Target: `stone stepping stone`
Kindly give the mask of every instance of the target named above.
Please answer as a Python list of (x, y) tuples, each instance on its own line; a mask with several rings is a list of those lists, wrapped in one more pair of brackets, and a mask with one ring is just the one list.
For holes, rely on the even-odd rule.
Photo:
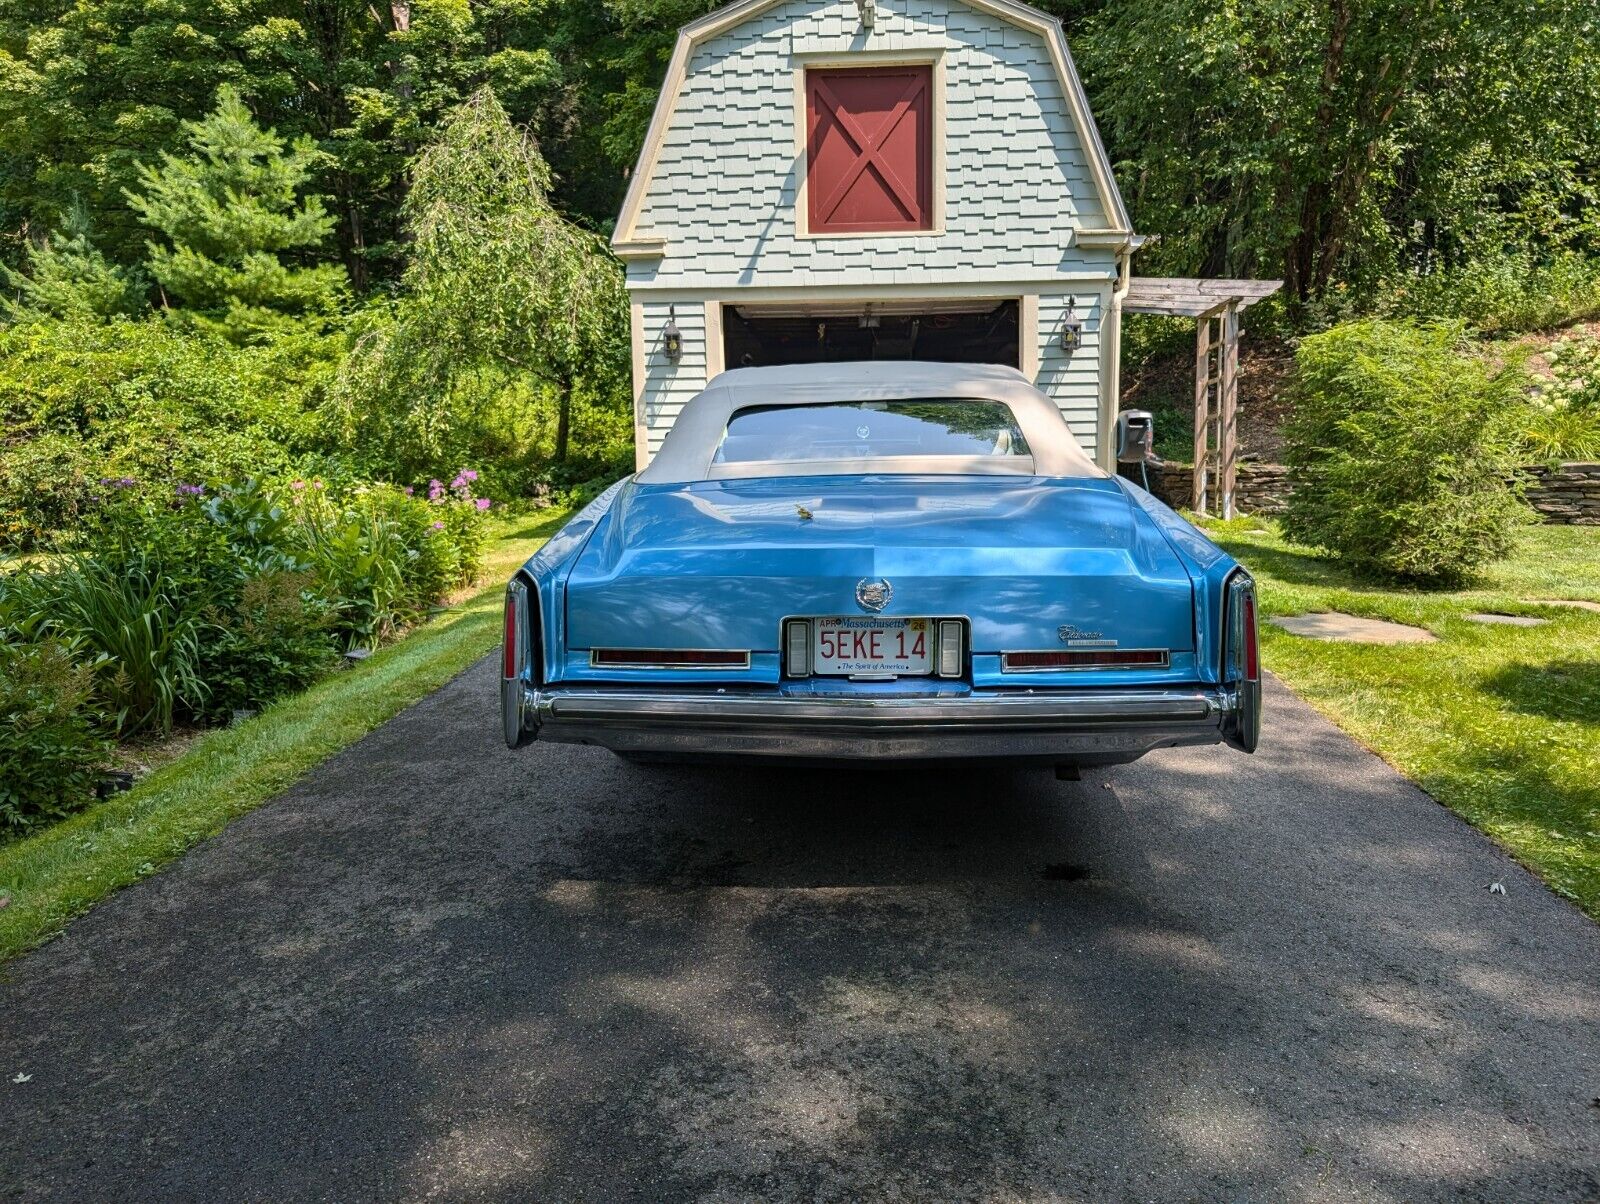
[(1437, 641), (1427, 629), (1336, 612), (1319, 612), (1300, 615), (1270, 618), (1269, 622), (1296, 635), (1310, 638), (1373, 644), (1424, 643)]
[(1490, 613), (1476, 613), (1465, 616), (1471, 621), (1483, 624), (1506, 625), (1520, 627), (1534, 627), (1545, 625), (1549, 620), (1536, 617)]
[(1534, 604), (1550, 606), (1578, 608), (1593, 612), (1600, 613), (1600, 602), (1586, 600), (1564, 599), (1529, 599)]

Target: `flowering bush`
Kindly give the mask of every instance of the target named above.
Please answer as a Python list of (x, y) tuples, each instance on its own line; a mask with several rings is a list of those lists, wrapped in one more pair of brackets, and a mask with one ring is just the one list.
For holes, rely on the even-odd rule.
[(1535, 383), (1523, 432), (1533, 454), (1547, 459), (1600, 457), (1600, 340), (1591, 336), (1558, 338), (1543, 355), (1550, 368), (1550, 377)]
[(450, 592), (472, 581), (481, 565), (487, 500), (472, 496), (477, 473), (465, 469), (450, 486), (432, 480), (419, 498), (417, 491), (378, 484), (356, 488), (341, 500), (319, 481), (296, 481), (291, 487), (290, 513), (304, 535), (306, 559), (318, 575), (319, 587), (336, 609), (336, 629), (351, 645), (376, 642)]
[(383, 484), (334, 490), (321, 480), (297, 480), (279, 489), (252, 482), (212, 489), (188, 480), (159, 485), (127, 477), (101, 481), (97, 503), (82, 516), (78, 544), (61, 558), (0, 576), (0, 644), (22, 646), (53, 640), (73, 649), (87, 669), (104, 729), (123, 735), (149, 729), (166, 731), (177, 721), (226, 716), (233, 708), (254, 707), (305, 686), (334, 661), (338, 647), (371, 646), (474, 577), (481, 563), (487, 502), (474, 496), (475, 473), (463, 472), (432, 499)]

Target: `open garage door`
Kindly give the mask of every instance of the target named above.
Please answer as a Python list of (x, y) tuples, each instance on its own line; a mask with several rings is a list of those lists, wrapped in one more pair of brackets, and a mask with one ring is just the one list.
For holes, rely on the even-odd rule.
[(865, 360), (911, 360), (988, 363), (1019, 367), (1019, 305), (1017, 301), (909, 300), (871, 303), (802, 302), (768, 305), (724, 305), (723, 325), (726, 367)]

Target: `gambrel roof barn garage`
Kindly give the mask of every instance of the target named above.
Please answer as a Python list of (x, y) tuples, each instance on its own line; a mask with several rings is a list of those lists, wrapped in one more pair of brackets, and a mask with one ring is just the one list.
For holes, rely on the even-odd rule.
[(682, 30), (612, 244), (628, 265), (639, 463), (649, 460), (686, 400), (724, 367), (833, 360), (896, 358), (1000, 363), (1016, 367), (1054, 399), (1089, 452), (1108, 468), (1117, 394), (1119, 317), (1137, 241), (1057, 20), (1011, 0), (736, 0)]

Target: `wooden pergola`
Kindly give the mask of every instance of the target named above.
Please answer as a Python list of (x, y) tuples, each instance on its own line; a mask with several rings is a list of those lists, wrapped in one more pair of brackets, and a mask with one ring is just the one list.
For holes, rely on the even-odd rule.
[(1282, 288), (1282, 280), (1166, 278), (1135, 276), (1123, 303), (1123, 312), (1193, 318), (1197, 323), (1194, 395), (1195, 400), (1192, 509), (1206, 514), (1214, 499), (1222, 518), (1233, 518), (1237, 471), (1237, 386), (1240, 313)]

